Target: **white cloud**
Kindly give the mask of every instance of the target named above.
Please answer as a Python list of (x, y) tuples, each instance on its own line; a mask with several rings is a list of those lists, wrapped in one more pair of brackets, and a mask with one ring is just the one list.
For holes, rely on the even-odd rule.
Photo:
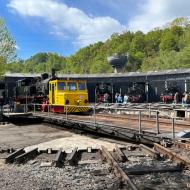
[[(107, 39), (112, 33), (117, 32), (125, 31), (125, 27), (118, 21), (110, 17), (96, 17), (90, 16), (86, 14), (81, 10), (76, 8), (70, 7), (63, 3), (59, 1), (53, 0), (10, 0), (8, 7), (15, 11), (23, 16), (38, 17), (42, 18), (47, 21), (50, 25), (55, 35), (61, 36), (66, 35), (69, 33), (76, 37), (75, 42), (81, 46), (83, 46), (99, 41), (103, 41)], [(49, 32), (52, 34), (52, 31)]]
[(188, 0), (146, 0), (146, 2), (139, 4), (140, 13), (130, 20), (129, 24), (129, 29), (130, 29), (134, 31), (141, 30), (145, 32), (149, 31), (154, 28), (162, 26), (169, 22), (178, 17), (189, 17), (190, 15), (190, 11), (189, 13), (190, 7), (190, 1)]

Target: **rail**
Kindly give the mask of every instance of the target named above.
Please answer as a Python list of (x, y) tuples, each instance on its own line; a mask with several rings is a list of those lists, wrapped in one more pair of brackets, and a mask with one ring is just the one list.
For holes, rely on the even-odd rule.
[[(63, 167), (68, 165), (70, 174), (77, 177), (74, 172), (79, 169), (79, 171), (84, 168), (90, 168), (89, 172), (101, 178), (110, 176), (110, 172), (115, 175), (109, 179), (109, 189), (131, 189), (135, 190), (139, 189), (150, 189), (150, 187), (154, 189), (189, 189), (189, 178), (188, 176), (190, 163), (189, 159), (176, 153), (176, 151), (185, 152), (181, 149), (173, 150), (172, 147), (167, 148), (154, 143), (154, 149), (141, 144), (138, 146), (129, 145), (120, 147), (116, 146), (112, 148), (103, 146), (78, 148), (74, 146), (69, 147), (72, 151), (68, 152), (66, 147), (64, 145), (59, 148), (52, 149), (52, 147), (44, 147), (43, 149), (36, 146), (32, 148), (23, 148), (16, 150), (12, 148), (10, 152), (9, 148), (6, 150), (0, 149), (1, 164), (8, 164), (7, 166), (3, 165), (1, 166), (15, 168), (21, 164), (23, 165), (35, 163), (36, 166), (43, 167), (50, 167), (56, 169), (53, 167), (59, 167), (59, 170), (67, 168)], [(71, 173), (70, 169), (75, 165), (75, 170)], [(105, 186), (99, 186), (102, 190), (106, 188)], [(86, 169), (85, 171), (84, 176), (86, 176)], [(167, 161), (169, 157), (171, 161)], [(149, 178), (147, 179), (147, 174)], [(110, 182), (112, 183), (110, 187)], [(188, 155), (188, 153), (184, 155)], [(44, 172), (46, 172), (45, 168)]]

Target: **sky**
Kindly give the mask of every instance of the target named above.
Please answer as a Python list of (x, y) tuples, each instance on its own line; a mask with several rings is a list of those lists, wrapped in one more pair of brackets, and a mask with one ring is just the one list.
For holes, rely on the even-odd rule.
[(190, 0), (0, 0), (0, 17), (4, 18), (7, 26), (14, 39), (16, 40), (17, 53), (19, 58), (26, 59), (35, 54), (41, 52), (54, 52), (64, 56), (68, 56), (74, 53), (81, 48), (99, 41), (105, 41), (114, 33), (121, 33), (129, 30), (134, 32), (140, 30), (146, 33), (156, 27), (160, 27), (178, 17), (186, 17), (190, 18)]

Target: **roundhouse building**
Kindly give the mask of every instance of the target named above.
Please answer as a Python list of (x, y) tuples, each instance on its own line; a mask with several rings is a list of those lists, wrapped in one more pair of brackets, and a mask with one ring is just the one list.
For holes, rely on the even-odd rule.
[[(110, 102), (114, 101), (114, 97), (115, 93), (121, 93), (122, 95), (130, 93), (132, 91), (138, 93), (143, 93), (143, 101), (152, 102), (160, 100), (160, 95), (172, 89), (175, 91), (178, 91), (182, 93), (185, 91), (190, 91), (190, 69), (180, 69), (176, 70), (154, 71), (144, 73), (138, 72), (119, 73), (103, 74), (58, 74), (58, 77), (63, 78), (86, 79), (89, 92), (89, 98), (90, 102), (96, 102), (96, 97), (100, 92), (104, 93), (107, 89), (110, 94)], [(6, 98), (13, 96), (13, 89), (16, 84), (17, 80), (25, 78), (30, 78), (39, 77), (41, 74), (28, 74), (14, 73), (8, 74), (8, 73), (4, 75), (4, 80), (0, 82), (5, 86), (5, 94)]]
[(14, 88), (16, 85), (16, 81), (27, 78), (31, 78), (31, 79), (36, 77), (40, 77), (41, 76), (40, 74), (24, 73), (5, 73), (4, 75), (0, 81), (0, 90), (1, 94), (3, 94), (5, 103), (7, 103), (10, 97), (14, 97)]
[(160, 95), (171, 89), (177, 90), (182, 93), (185, 91), (190, 91), (190, 69), (180, 69), (176, 70), (154, 71), (144, 73), (140, 72), (118, 73), (106, 74), (79, 74), (81, 75), (75, 74), (67, 74), (59, 75), (59, 77), (64, 78), (79, 78), (86, 79), (88, 84), (89, 96), (90, 101), (94, 102), (96, 94), (97, 84), (102, 84), (102, 86), (106, 84), (110, 85), (111, 90), (112, 101), (114, 98), (114, 94), (118, 92), (122, 94), (129, 93), (130, 89), (138, 89), (142, 92), (144, 92), (144, 101), (150, 102), (159, 101), (160, 99)]

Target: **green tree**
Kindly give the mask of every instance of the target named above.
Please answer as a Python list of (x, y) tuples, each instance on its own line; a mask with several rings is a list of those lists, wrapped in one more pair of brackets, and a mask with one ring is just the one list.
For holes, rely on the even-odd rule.
[(4, 73), (6, 69), (5, 68), (6, 64), (5, 63), (5, 59), (4, 58), (0, 56), (0, 79), (3, 73)]
[(144, 51), (145, 43), (144, 35), (141, 31), (137, 31), (139, 32), (136, 32), (133, 39), (132, 40), (130, 49), (134, 52), (140, 51)]
[(189, 46), (186, 47), (182, 50), (184, 51), (182, 51), (177, 54), (176, 55), (174, 60), (173, 60), (175, 68), (190, 68), (190, 43)]
[(161, 38), (163, 31), (159, 29), (157, 30), (151, 31), (146, 34), (145, 37), (145, 51), (147, 56), (153, 56), (159, 52), (159, 47), (161, 40)]
[(5, 22), (1, 17), (0, 19), (0, 57), (2, 57), (3, 58), (5, 62), (9, 62), (15, 59), (16, 55), (16, 43), (15, 41), (8, 30), (5, 24)]
[(177, 52), (178, 48), (178, 44), (176, 38), (177, 37), (173, 34), (172, 34), (170, 30), (166, 32), (163, 36), (161, 40), (160, 47), (161, 51), (167, 51), (176, 50)]
[(22, 60), (18, 60), (16, 61), (15, 61), (5, 65), (6, 70), (5, 68), (5, 70), (11, 72), (23, 72), (24, 65), (24, 61)]
[(14, 59), (16, 55), (16, 51), (15, 42), (8, 30), (3, 19), (1, 17), (0, 20), (0, 75), (1, 75), (5, 72), (6, 68), (6, 64)]
[(184, 28), (188, 27), (190, 24), (190, 22), (188, 18), (184, 17), (180, 17), (175, 19), (171, 22), (170, 26), (172, 27), (174, 26), (178, 26)]
[(190, 45), (190, 31), (189, 27), (187, 27), (184, 32), (184, 34), (180, 37), (179, 42), (179, 47), (182, 51), (184, 49), (182, 48), (188, 47), (186, 46)]

